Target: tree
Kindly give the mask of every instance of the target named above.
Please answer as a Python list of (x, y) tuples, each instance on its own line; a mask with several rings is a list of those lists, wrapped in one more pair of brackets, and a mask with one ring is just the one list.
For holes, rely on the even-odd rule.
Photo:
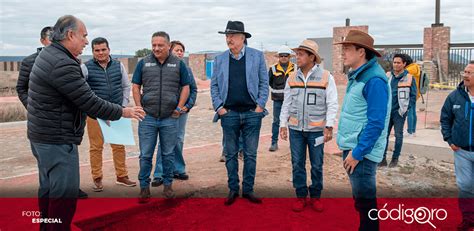
[(137, 50), (135, 53), (135, 57), (144, 57), (152, 53), (152, 51), (151, 50), (147, 48), (142, 48), (144, 49)]

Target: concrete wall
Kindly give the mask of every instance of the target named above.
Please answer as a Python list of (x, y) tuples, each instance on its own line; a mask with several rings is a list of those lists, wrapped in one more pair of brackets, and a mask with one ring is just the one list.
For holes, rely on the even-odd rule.
[[(18, 71), (20, 70), (21, 62), (17, 62), (9, 61), (7, 62), (0, 62), (0, 71)], [(120, 58), (119, 61), (123, 63), (129, 74), (133, 74), (133, 72), (138, 61), (138, 58)]]
[(21, 63), (22, 62), (16, 62), (10, 61), (8, 62), (0, 62), (0, 71), (19, 71)]

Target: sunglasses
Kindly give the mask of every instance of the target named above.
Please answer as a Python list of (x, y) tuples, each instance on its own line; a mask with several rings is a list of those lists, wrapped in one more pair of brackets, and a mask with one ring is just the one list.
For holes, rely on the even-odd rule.
[(290, 56), (288, 55), (279, 55), (279, 57), (285, 57), (285, 58)]

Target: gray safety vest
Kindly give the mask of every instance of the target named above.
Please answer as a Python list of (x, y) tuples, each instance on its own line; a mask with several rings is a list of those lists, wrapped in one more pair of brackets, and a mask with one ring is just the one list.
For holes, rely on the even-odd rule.
[[(399, 111), (400, 116), (404, 115), (408, 109), (409, 104), (410, 100), (410, 92), (413, 79), (413, 76), (410, 74), (406, 74), (405, 76), (401, 77), (401, 78), (398, 83), (397, 94), (397, 95), (399, 107), (398, 113)], [(392, 74), (391, 72), (387, 72), (386, 74), (389, 79), (389, 83), (390, 83), (392, 78)]]
[(327, 111), (326, 98), (326, 89), (328, 85), (329, 72), (320, 68), (319, 68), (309, 76), (306, 83), (304, 81), (304, 76), (300, 75), (298, 71), (295, 70), (289, 77), (287, 81), (291, 89), (291, 102), (289, 106), (289, 114), (288, 127), (295, 130), (313, 132), (323, 130), (326, 124), (326, 115)]

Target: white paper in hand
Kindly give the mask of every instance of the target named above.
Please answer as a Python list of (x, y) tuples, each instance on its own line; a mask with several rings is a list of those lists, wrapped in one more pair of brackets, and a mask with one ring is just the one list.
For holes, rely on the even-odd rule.
[(109, 126), (106, 123), (106, 121), (99, 119), (98, 120), (103, 136), (105, 143), (115, 144), (128, 145), (135, 145), (135, 142), (133, 132), (131, 119), (126, 118), (122, 118), (116, 121), (111, 121)]
[(321, 137), (315, 138), (315, 142), (314, 147), (316, 147), (324, 143), (324, 136), (319, 136)]

